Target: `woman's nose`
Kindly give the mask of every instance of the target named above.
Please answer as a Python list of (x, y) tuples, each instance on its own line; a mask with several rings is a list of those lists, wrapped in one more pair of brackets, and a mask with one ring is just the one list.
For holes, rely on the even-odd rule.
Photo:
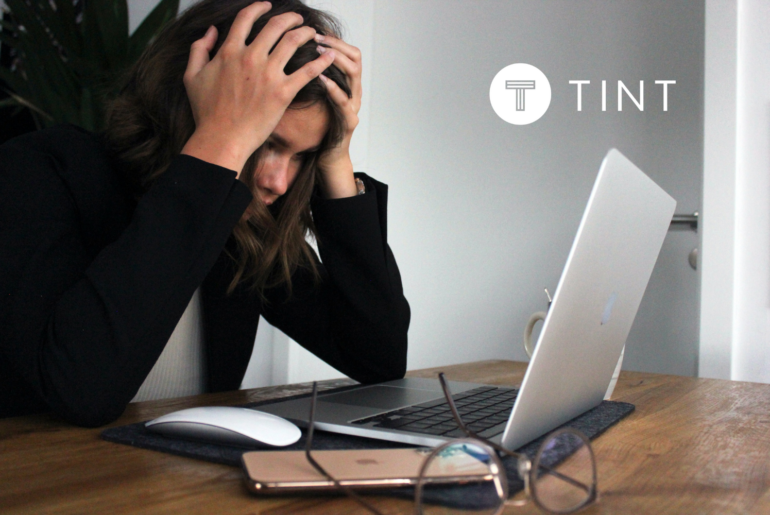
[(276, 196), (280, 196), (286, 193), (288, 186), (288, 177), (289, 159), (277, 157), (267, 162), (260, 181), (260, 186)]

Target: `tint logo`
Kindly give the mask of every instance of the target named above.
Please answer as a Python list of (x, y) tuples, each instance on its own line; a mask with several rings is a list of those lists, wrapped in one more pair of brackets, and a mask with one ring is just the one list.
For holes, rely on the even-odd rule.
[[(644, 80), (639, 80), (639, 86), (638, 93), (632, 92), (625, 84), (622, 80), (617, 80), (617, 111), (623, 111), (623, 102), (625, 96), (633, 103), (639, 111), (645, 111), (645, 87)], [(655, 80), (654, 83), (662, 87), (662, 111), (668, 111), (668, 86), (677, 84), (675, 80)], [(569, 84), (577, 86), (577, 111), (582, 111), (583, 90), (583, 86), (589, 86), (592, 82), (588, 80), (570, 80)], [(601, 80), (601, 111), (607, 111), (607, 80)]]
[[(505, 67), (496, 74), (490, 86), (489, 95), (491, 105), (497, 115), (506, 122), (517, 125), (528, 125), (540, 119), (549, 108), (551, 100), (551, 85), (544, 73), (536, 67), (525, 63), (517, 63)], [(634, 105), (638, 111), (645, 112), (645, 81), (640, 79), (638, 90), (625, 84), (622, 80), (617, 80), (616, 108), (619, 113), (624, 110), (624, 104), (633, 110)], [(576, 94), (576, 111), (583, 111), (583, 103), (584, 95), (596, 95), (596, 88), (589, 80), (569, 80), (567, 87), (574, 86)], [(662, 87), (662, 101), (659, 105), (647, 106), (650, 111), (660, 109), (666, 113), (669, 109), (669, 87), (677, 84), (675, 80), (654, 80), (654, 87)], [(606, 112), (608, 108), (608, 89), (608, 80), (601, 80), (601, 111)], [(567, 95), (566, 87), (563, 94)], [(609, 97), (615, 96), (610, 92)]]
[(524, 63), (517, 63), (508, 66), (499, 71), (492, 81), (489, 94), (491, 104), (496, 114), (506, 122), (517, 125), (527, 125), (536, 121), (546, 113), (551, 101), (551, 88), (548, 79), (537, 67)]

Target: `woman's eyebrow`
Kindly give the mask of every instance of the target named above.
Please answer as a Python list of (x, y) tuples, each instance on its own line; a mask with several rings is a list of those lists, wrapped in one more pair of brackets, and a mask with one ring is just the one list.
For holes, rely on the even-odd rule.
[(316, 146), (307, 149), (298, 153), (299, 154), (310, 154), (318, 152), (320, 149), (320, 145), (316, 145)]

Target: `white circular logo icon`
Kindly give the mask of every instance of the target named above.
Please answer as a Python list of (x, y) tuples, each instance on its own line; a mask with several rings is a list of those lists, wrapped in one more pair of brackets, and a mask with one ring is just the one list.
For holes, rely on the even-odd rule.
[(492, 107), (498, 116), (506, 122), (517, 125), (525, 125), (535, 122), (543, 116), (549, 107), (551, 99), (551, 88), (547, 77), (537, 67), (524, 63), (517, 63), (505, 67), (497, 73), (491, 83), (489, 96)]

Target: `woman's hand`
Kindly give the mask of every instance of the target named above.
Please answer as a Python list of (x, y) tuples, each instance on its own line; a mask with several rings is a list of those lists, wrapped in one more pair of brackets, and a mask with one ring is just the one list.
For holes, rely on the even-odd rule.
[(361, 105), (362, 92), (361, 79), (361, 53), (359, 49), (331, 36), (315, 35), (315, 40), (329, 47), (319, 46), (318, 48), (324, 57), (335, 53), (333, 63), (346, 75), (352, 94), (351, 98), (333, 81), (323, 75), (319, 76), (324, 83), (331, 98), (339, 107), (344, 116), (345, 124), (345, 133), (339, 145), (326, 151), (319, 159), (319, 165), (323, 179), (322, 188), (326, 198), (342, 198), (356, 195), (357, 191), (349, 151), (352, 134), (359, 121), (358, 115)]
[[(287, 13), (273, 17), (250, 45), (244, 44), (255, 21), (271, 9), (270, 2), (257, 2), (241, 10), (234, 21), (227, 37), (214, 58), (210, 60), (210, 54), (217, 40), (217, 30), (212, 25), (203, 38), (193, 43), (184, 79), (196, 126), (195, 132), (181, 152), (233, 170), (239, 174), (248, 158), (269, 136), (300, 89), (326, 69), (335, 60), (335, 51), (327, 52), (288, 76), (283, 72), (286, 64), (300, 46), (309, 41), (317, 34), (311, 26), (290, 30), (304, 22), (298, 13)], [(269, 50), (280, 40), (273, 50)]]

